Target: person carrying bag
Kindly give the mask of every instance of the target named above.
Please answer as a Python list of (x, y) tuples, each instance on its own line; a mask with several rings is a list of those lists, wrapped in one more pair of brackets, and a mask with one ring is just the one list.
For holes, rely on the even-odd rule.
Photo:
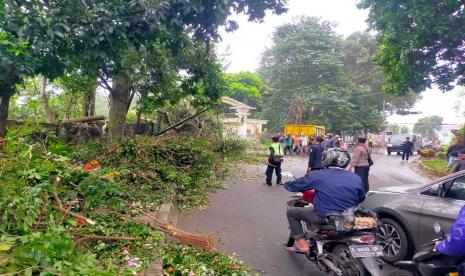
[(371, 157), (371, 149), (366, 147), (366, 143), (367, 139), (363, 137), (358, 138), (358, 143), (354, 150), (351, 163), (348, 169), (350, 171), (354, 171), (355, 174), (359, 175), (362, 180), (364, 184), (366, 194), (369, 190), (369, 174), (370, 168), (374, 163)]

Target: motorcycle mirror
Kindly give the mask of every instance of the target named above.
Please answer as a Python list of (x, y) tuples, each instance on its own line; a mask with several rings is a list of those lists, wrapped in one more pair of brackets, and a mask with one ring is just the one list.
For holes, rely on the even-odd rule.
[(440, 224), (436, 222), (437, 223), (434, 223), (433, 227), (434, 233), (439, 234), (442, 232), (442, 228)]

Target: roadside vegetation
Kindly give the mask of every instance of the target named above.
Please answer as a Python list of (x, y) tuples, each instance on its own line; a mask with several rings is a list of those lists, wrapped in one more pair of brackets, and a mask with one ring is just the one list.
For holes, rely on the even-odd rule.
[[(188, 134), (158, 138), (126, 138), (120, 143), (107, 146), (95, 143), (77, 146), (68, 145), (43, 129), (40, 124), (31, 122), (21, 127), (10, 129), (7, 138), (8, 143), (0, 161), (0, 169), (2, 173), (0, 192), (0, 214), (2, 218), (0, 229), (0, 273), (22, 273), (28, 275), (126, 275), (143, 270), (156, 258), (174, 260), (171, 265), (178, 275), (187, 275), (181, 267), (190, 265), (174, 258), (183, 251), (185, 260), (200, 258), (204, 263), (205, 269), (214, 271), (245, 270), (235, 259), (213, 252), (204, 252), (179, 245), (161, 245), (162, 236), (159, 231), (130, 219), (140, 214), (139, 210), (150, 210), (165, 202), (172, 202), (179, 208), (189, 208), (206, 204), (210, 193), (221, 187), (227, 172), (224, 164), (232, 155), (235, 159), (244, 154), (247, 147), (239, 142), (205, 137), (190, 138)], [(201, 267), (192, 262), (192, 270), (198, 272)], [(217, 261), (206, 262), (209, 257)]]
[(447, 170), (448, 160), (446, 159), (429, 159), (431, 160), (426, 159), (421, 161), (423, 165), (424, 166), (430, 170), (431, 172), (437, 176), (444, 176), (448, 174), (449, 173)]

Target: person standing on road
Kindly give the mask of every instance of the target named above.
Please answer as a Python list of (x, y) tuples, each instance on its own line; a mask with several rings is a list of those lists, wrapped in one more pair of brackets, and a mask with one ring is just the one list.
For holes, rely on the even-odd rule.
[(465, 148), (462, 148), (458, 153), (458, 157), (459, 161), (456, 165), (453, 172), (458, 172), (464, 170), (465, 170)]
[(368, 138), (368, 146), (371, 148), (373, 148), (373, 137), (371, 134)]
[(301, 149), (303, 157), (304, 156), (307, 154), (308, 146), (308, 141), (306, 136), (302, 134), (300, 137), (301, 145)]
[(354, 149), (352, 160), (349, 166), (348, 170), (352, 172), (352, 171), (360, 177), (364, 183), (365, 193), (369, 192), (369, 173), (371, 164), (371, 150), (366, 145), (367, 138), (363, 137), (358, 137), (358, 143)]
[(293, 145), (292, 140), (293, 142), (291, 135), (288, 135), (286, 139), (285, 138), (285, 142), (284, 155), (285, 153), (285, 156), (288, 151), (289, 155), (292, 155), (292, 149)]
[(332, 134), (328, 134), (327, 133), (326, 138), (323, 145), (326, 149), (333, 148), (334, 146), (334, 142)]
[(449, 147), (446, 154), (449, 158), (448, 166), (447, 167), (449, 171), (453, 168), (455, 164), (457, 164), (460, 160), (458, 156), (459, 152), (462, 148), (461, 142), (457, 140), (457, 142), (453, 145)]
[(403, 150), (402, 157), (402, 161), (404, 161), (404, 158), (407, 162), (409, 160), (409, 156), (412, 155), (413, 155), (414, 145), (410, 140), (410, 137), (406, 137), (406, 139), (403, 144)]
[(308, 164), (307, 173), (312, 172), (310, 171), (315, 171), (323, 169), (323, 166), (321, 162), (323, 154), (325, 150), (325, 149), (322, 144), (324, 140), (322, 136), (316, 136), (314, 143), (310, 148), (309, 153), (309, 160)]
[(272, 139), (272, 143), (269, 149), (270, 150), (270, 154), (268, 160), (268, 165), (265, 175), (266, 173), (266, 183), (268, 186), (272, 186), (272, 179), (273, 171), (277, 172), (276, 173), (277, 181), (277, 185), (282, 185), (281, 181), (282, 177), (281, 172), (281, 164), (283, 160), (284, 151), (279, 143), (279, 138), (277, 137), (273, 137)]
[(300, 155), (301, 147), (301, 142), (299, 136), (295, 135), (297, 136), (293, 136), (293, 146), (292, 153), (293, 151), (296, 155)]

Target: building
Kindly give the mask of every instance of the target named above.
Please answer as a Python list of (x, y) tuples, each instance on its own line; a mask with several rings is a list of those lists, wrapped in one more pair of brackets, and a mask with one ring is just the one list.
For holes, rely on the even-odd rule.
[(253, 139), (258, 138), (262, 134), (263, 130), (263, 125), (267, 124), (268, 120), (253, 119), (248, 117), (252, 114), (250, 112), (255, 109), (255, 108), (233, 99), (228, 97), (222, 97), (222, 102), (230, 106), (229, 109), (232, 113), (225, 114), (222, 120), (226, 136), (233, 137)]

